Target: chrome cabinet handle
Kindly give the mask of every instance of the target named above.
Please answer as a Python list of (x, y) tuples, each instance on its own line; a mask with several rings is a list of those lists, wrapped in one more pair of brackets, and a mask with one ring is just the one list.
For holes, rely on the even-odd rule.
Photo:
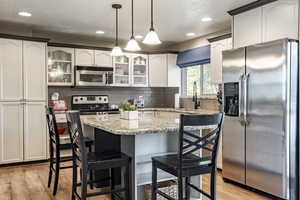
[(242, 125), (246, 124), (245, 123), (244, 118), (245, 120), (244, 115), (244, 98), (243, 89), (242, 85), (243, 87), (244, 77), (246, 75), (242, 74), (241, 74), (239, 78), (239, 103), (238, 101), (239, 105), (239, 120)]
[(247, 74), (244, 77), (244, 83), (245, 81), (244, 88), (244, 119), (245, 125), (248, 125), (249, 123), (248, 118), (247, 120), (248, 110), (248, 83), (250, 74), (249, 73), (245, 73)]

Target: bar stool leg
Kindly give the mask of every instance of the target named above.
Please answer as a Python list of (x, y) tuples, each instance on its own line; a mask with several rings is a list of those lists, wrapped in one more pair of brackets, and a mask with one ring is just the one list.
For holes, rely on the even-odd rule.
[(126, 187), (125, 185), (126, 189), (126, 200), (130, 200), (131, 199), (130, 196), (131, 196), (130, 193), (131, 188), (130, 181), (130, 173), (131, 167), (129, 162), (128, 166), (126, 166), (125, 180), (127, 181), (125, 181)]
[[(52, 178), (53, 170), (52, 172), (53, 166), (53, 157), (54, 155), (52, 146), (50, 146), (50, 159), (49, 170), (48, 185), (48, 189), (51, 185)], [(53, 145), (51, 143), (50, 141), (50, 145)]]
[(180, 175), (178, 178), (178, 200), (183, 200), (183, 183), (182, 178)]
[(87, 173), (86, 169), (82, 169), (81, 172), (82, 173), (81, 178), (82, 176), (81, 185), (81, 200), (86, 200), (87, 198), (87, 186), (88, 188), (87, 180), (88, 176), (87, 178), (88, 171)]
[(186, 197), (185, 199), (187, 200), (190, 200), (190, 185), (189, 187), (190, 181), (190, 177), (186, 177), (185, 180), (185, 191), (186, 195), (185, 193)]
[[(90, 189), (93, 189), (93, 182), (92, 184), (93, 178), (93, 172), (91, 169), (89, 175), (89, 180), (91, 181), (90, 185)], [(89, 152), (92, 152), (92, 145), (90, 145), (88, 146)]]
[(57, 192), (58, 184), (59, 177), (60, 165), (60, 158), (59, 154), (56, 154), (56, 158), (55, 169), (55, 173), (54, 186), (53, 195), (55, 196)]
[(115, 179), (114, 181), (115, 177), (115, 171), (112, 167), (110, 170), (110, 182), (111, 196), (111, 200), (112, 200), (116, 199), (114, 198), (114, 194), (112, 192), (115, 188)]
[(216, 200), (216, 169), (213, 169), (211, 173), (210, 186), (211, 200)]
[(157, 200), (157, 170), (156, 163), (154, 162), (152, 162), (152, 200)]
[(77, 164), (74, 160), (73, 162), (72, 171), (72, 200), (75, 200), (76, 199), (75, 194), (77, 190), (77, 175), (78, 171), (77, 168)]

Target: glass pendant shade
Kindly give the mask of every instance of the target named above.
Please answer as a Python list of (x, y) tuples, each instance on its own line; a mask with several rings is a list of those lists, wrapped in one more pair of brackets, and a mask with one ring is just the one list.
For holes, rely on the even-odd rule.
[(122, 56), (123, 55), (123, 51), (122, 50), (119, 46), (116, 46), (112, 49), (111, 56), (115, 57), (116, 56)]
[(126, 48), (125, 49), (125, 50), (130, 51), (140, 51), (141, 49), (138, 43), (135, 39), (134, 37), (131, 37), (127, 44)]
[(150, 32), (148, 33), (143, 41), (143, 43), (150, 45), (156, 45), (161, 44), (161, 42), (157, 34), (154, 30), (155, 29), (150, 29)]

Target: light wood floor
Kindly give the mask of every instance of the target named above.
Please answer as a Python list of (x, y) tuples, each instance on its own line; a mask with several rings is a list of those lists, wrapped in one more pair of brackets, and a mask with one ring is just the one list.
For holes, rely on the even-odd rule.
[[(54, 198), (52, 195), (52, 190), (47, 188), (48, 170), (48, 163), (38, 164), (24, 166), (12, 167), (0, 168), (0, 200), (70, 200), (71, 178), (71, 169), (61, 170), (59, 186), (57, 195)], [(217, 184), (217, 200), (267, 200), (268, 198), (263, 197), (254, 193), (228, 183), (224, 183), (219, 173)], [(204, 176), (204, 190), (208, 192), (209, 182), (209, 176)], [(109, 200), (109, 197), (97, 197), (89, 199), (105, 200)]]

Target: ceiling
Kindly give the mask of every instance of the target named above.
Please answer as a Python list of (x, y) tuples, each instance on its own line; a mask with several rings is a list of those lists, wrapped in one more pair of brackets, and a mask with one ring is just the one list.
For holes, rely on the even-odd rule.
[[(115, 23), (115, 13), (111, 6), (114, 3), (120, 3), (124, 6), (120, 11), (120, 38), (129, 40), (131, 23), (130, 8), (130, 0), (34, 0), (0, 0), (0, 20), (15, 23), (20, 23), (29, 25), (34, 29), (46, 31), (51, 31), (84, 35), (95, 35), (96, 30), (102, 30), (106, 33), (98, 37), (106, 37), (110, 38), (114, 37)], [(230, 17), (227, 13), (227, 11), (254, 1), (255, 0), (154, 0), (154, 26), (158, 33), (162, 41), (168, 41), (177, 42), (182, 41), (218, 31), (223, 30), (230, 27)], [(148, 31), (150, 27), (150, 0), (134, 0), (135, 12), (135, 34), (145, 35)], [(32, 17), (29, 18), (18, 16), (18, 11), (26, 11), (32, 13)], [(202, 17), (210, 17), (214, 20), (210, 22), (201, 22)], [(190, 37), (184, 35), (189, 32), (193, 32), (197, 35)]]

